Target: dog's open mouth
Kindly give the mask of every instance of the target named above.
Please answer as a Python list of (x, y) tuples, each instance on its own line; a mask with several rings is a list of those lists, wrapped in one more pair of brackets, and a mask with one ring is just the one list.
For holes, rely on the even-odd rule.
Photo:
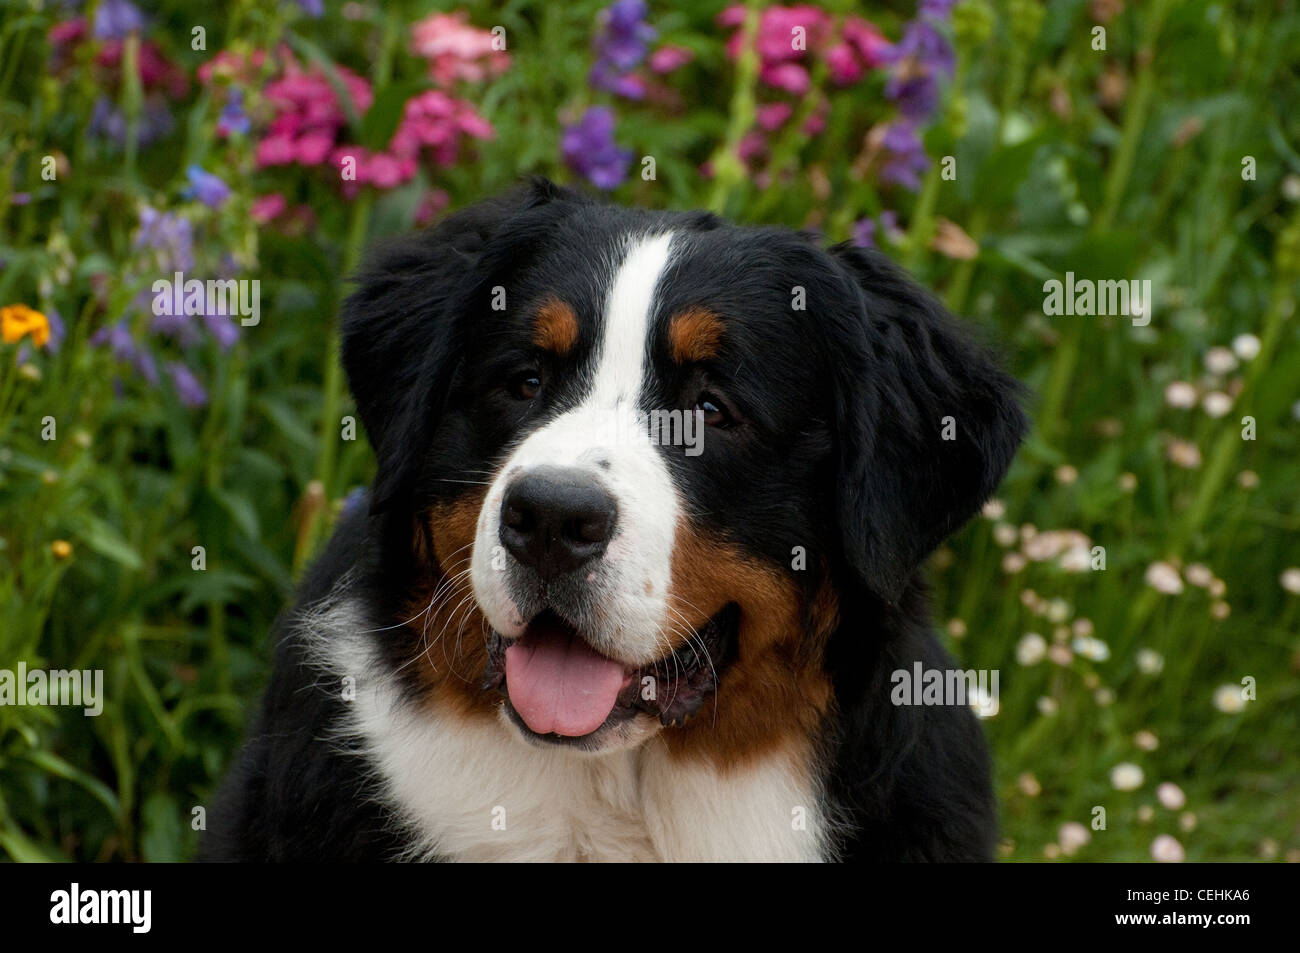
[(517, 640), (509, 641), (492, 631), (483, 687), (505, 695), (511, 715), (532, 733), (550, 740), (578, 739), (592, 734), (609, 725), (632, 719), (639, 711), (656, 716), (665, 727), (681, 724), (701, 707), (707, 696), (717, 688), (718, 679), (734, 650), (739, 608), (730, 603), (698, 630), (698, 635), (669, 655), (649, 665), (633, 668), (596, 652), (576, 630), (550, 611), (540, 613)]

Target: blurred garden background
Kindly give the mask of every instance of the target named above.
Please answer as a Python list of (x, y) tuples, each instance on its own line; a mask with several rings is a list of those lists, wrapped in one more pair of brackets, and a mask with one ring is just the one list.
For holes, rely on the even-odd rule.
[[(939, 627), (963, 665), (1001, 671), (1000, 710), (985, 721), (995, 752), (1007, 860), (1300, 860), (1300, 32), (1294, 0), (915, 0), (807, 5), (519, 0), (477, 4), (316, 0), (214, 4), (0, 0), (0, 669), (102, 669), (104, 709), (0, 705), (0, 855), (11, 859), (178, 860), (194, 855), (196, 818), (237, 747), (269, 668), (271, 625), (349, 493), (368, 482), (374, 464), (364, 439), (341, 440), (340, 420), (353, 412), (336, 360), (333, 323), (349, 272), (371, 240), (420, 226), (534, 173), (647, 208), (710, 208), (744, 222), (786, 224), (881, 248), (1003, 345), (1013, 371), (1031, 386), (1035, 429), (996, 500), (932, 560)], [(1085, 279), (1152, 281), (1151, 320), (1045, 314), (1044, 283), (1070, 273)], [(175, 275), (259, 281), (259, 323), (221, 314), (155, 315), (152, 282)]]

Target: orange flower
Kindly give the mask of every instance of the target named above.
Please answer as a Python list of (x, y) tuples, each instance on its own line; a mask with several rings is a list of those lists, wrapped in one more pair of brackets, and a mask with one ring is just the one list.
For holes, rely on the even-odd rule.
[(44, 314), (20, 303), (0, 308), (0, 335), (5, 343), (15, 343), (29, 334), (37, 347), (44, 347), (49, 337), (49, 322)]

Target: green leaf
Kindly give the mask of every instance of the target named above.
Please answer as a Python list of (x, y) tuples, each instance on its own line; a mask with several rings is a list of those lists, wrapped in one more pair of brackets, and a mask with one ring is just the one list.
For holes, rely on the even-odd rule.
[(143, 562), (138, 553), (112, 525), (94, 516), (85, 515), (80, 537), (88, 548), (134, 571), (142, 568)]
[(38, 863), (67, 862), (68, 858), (49, 849), (28, 838), (20, 831), (14, 828), (0, 828), (0, 847), (15, 861), (21, 863)]
[(391, 83), (379, 91), (361, 123), (361, 145), (372, 151), (381, 151), (386, 149), (400, 123), (406, 102), (413, 96), (432, 87), (426, 80)]
[(180, 806), (173, 795), (156, 791), (147, 797), (142, 807), (141, 853), (145, 862), (179, 862), (182, 858), (185, 835), (180, 813)]
[(80, 785), (105, 806), (113, 818), (117, 819), (120, 809), (117, 797), (108, 787), (96, 778), (76, 767), (49, 751), (36, 749), (24, 753), (23, 757), (35, 765), (56, 776)]
[(259, 521), (253, 504), (246, 498), (221, 488), (213, 488), (210, 492), (213, 498), (227, 514), (240, 532), (250, 539), (256, 540), (260, 537)]

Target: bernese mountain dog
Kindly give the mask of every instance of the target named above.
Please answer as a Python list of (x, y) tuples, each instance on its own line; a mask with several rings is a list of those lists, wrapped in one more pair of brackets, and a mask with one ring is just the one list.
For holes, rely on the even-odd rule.
[(622, 209), (539, 180), (380, 248), (362, 269), (341, 316), (342, 361), (378, 463), (368, 494), (344, 509), (330, 543), (303, 582), (297, 607), (281, 620), (275, 668), (257, 721), (211, 812), (202, 856), (214, 860), (714, 861), (991, 860), (997, 815), (983, 730), (969, 705), (895, 705), (893, 672), (953, 668), (931, 628), (919, 563), (980, 507), (1002, 478), (1025, 429), (1019, 386), (945, 309), (877, 251), (844, 245), (823, 249), (812, 232), (732, 225), (709, 213)]

